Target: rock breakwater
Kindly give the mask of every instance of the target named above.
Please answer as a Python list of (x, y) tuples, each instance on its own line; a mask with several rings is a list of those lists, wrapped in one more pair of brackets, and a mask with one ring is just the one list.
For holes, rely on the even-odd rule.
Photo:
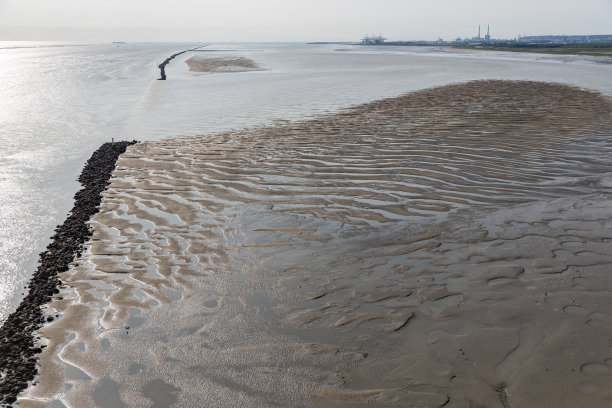
[(186, 50), (176, 53), (165, 59), (162, 63), (157, 66), (160, 70), (160, 78), (157, 79), (159, 80), (166, 80), (165, 67), (176, 57), (189, 51), (195, 51), (205, 46), (201, 46), (195, 48)]
[(17, 396), (37, 374), (36, 359), (44, 346), (38, 343), (33, 333), (45, 323), (42, 307), (58, 292), (62, 283), (57, 274), (68, 270), (70, 263), (81, 255), (83, 244), (92, 233), (87, 223), (92, 215), (96, 213), (101, 200), (101, 194), (108, 184), (117, 159), (129, 146), (137, 142), (104, 143), (89, 159), (78, 180), (84, 187), (76, 193), (74, 206), (65, 222), (56, 228), (51, 244), (40, 255), (40, 264), (29, 284), (29, 291), (15, 312), (10, 315), (0, 330), (0, 404), (12, 404)]

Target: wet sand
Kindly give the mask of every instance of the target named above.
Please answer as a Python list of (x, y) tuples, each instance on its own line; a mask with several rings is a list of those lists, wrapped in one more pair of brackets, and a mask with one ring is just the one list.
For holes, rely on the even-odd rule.
[(609, 301), (611, 275), (612, 143), (612, 103), (600, 94), (562, 85), (531, 82), (480, 81), (426, 90), (375, 102), (316, 119), (198, 137), (143, 143), (131, 147), (120, 159), (98, 214), (92, 219), (93, 234), (80, 262), (60, 277), (69, 285), (47, 311), (61, 317), (39, 331), (48, 345), (39, 358), (40, 376), (19, 402), (21, 407), (87, 406), (350, 407), (363, 405), (387, 407), (608, 407), (612, 402), (612, 305)]
[[(74, 195), (75, 203), (66, 220), (56, 228), (52, 241), (44, 252), (40, 254), (39, 265), (28, 285), (28, 293), (17, 308), (0, 327), (0, 404), (10, 404), (16, 401), (18, 394), (25, 389), (37, 374), (36, 357), (46, 345), (39, 344), (39, 338), (33, 335), (45, 322), (42, 309), (60, 291), (59, 287), (62, 283), (58, 277), (59, 272), (68, 271), (73, 260), (79, 258), (83, 249), (83, 244), (91, 236), (87, 223), (96, 212), (101, 201), (101, 192), (106, 188), (118, 157), (125, 151), (127, 147), (137, 142), (106, 143), (96, 150), (86, 164), (78, 180), (83, 188)], [(47, 316), (46, 321), (52, 321), (55, 317)]]
[(259, 71), (263, 70), (251, 59), (244, 57), (234, 57), (212, 58), (193, 56), (185, 61), (190, 71), (197, 72), (238, 72)]

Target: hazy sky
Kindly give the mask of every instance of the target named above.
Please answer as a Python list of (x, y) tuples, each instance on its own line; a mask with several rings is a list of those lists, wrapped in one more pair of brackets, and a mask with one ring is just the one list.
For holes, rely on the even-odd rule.
[(324, 0), (171, 0), (165, 1), (143, 0), (0, 0), (0, 40), (149, 41), (286, 41), (357, 40), (367, 33), (381, 33), (390, 40), (451, 39), (476, 35), (478, 25), (482, 24), (484, 36), (487, 24), (491, 24), (491, 33), (494, 38), (513, 38), (520, 34), (612, 34), (612, 0)]

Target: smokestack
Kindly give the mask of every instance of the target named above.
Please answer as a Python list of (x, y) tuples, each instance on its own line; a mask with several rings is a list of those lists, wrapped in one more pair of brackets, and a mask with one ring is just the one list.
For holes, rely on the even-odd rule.
[(479, 24), (478, 31), (478, 39), (480, 39), (481, 35), (481, 27)]

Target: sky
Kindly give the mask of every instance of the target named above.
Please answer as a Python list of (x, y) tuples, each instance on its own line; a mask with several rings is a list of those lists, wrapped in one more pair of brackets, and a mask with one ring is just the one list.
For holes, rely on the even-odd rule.
[(612, 0), (333, 0), (163, 0), (0, 0), (0, 40), (69, 41), (357, 41), (366, 34), (381, 34), (390, 40), (434, 40), (441, 38), (446, 40), (476, 36), (479, 24), (484, 32), (490, 23), (492, 38), (514, 38), (519, 35), (535, 35), (612, 34)]

